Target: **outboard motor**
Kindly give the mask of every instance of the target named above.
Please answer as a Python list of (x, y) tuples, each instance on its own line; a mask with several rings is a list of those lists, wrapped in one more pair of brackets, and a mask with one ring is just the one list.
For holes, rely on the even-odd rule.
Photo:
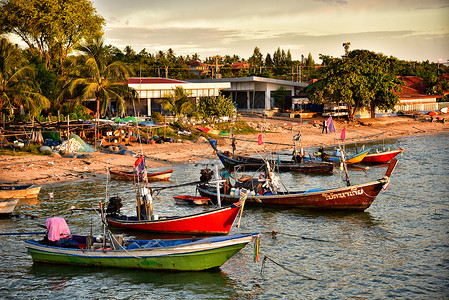
[(120, 215), (120, 209), (123, 205), (122, 204), (122, 198), (118, 196), (110, 197), (106, 211), (106, 215), (109, 216), (117, 216), (119, 213)]
[(199, 172), (201, 172), (200, 181), (203, 182), (207, 182), (212, 179), (212, 177), (214, 173), (210, 168), (209, 170), (206, 166), (206, 169), (203, 169)]

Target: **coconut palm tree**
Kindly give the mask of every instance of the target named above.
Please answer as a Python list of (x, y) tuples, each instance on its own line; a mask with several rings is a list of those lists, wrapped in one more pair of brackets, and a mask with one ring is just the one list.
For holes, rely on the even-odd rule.
[(172, 112), (174, 117), (179, 118), (185, 115), (192, 114), (194, 111), (196, 106), (194, 102), (189, 98), (190, 94), (185, 91), (183, 87), (177, 86), (170, 92), (165, 95), (160, 101), (164, 109)]
[(23, 63), (20, 50), (17, 45), (10, 43), (8, 39), (2, 37), (0, 40), (0, 110), (8, 110), (10, 115), (12, 117), (14, 108), (22, 107), (29, 112), (29, 115), (36, 116), (40, 113), (41, 109), (45, 109), (50, 106), (50, 102), (46, 97), (41, 94), (39, 89), (34, 80), (35, 74), (34, 69), (30, 67), (21, 67), (22, 63)]
[(61, 101), (69, 97), (74, 98), (78, 101), (82, 101), (90, 98), (94, 98), (96, 102), (96, 118), (98, 119), (101, 114), (105, 114), (108, 107), (110, 106), (111, 100), (115, 100), (118, 113), (120, 116), (124, 115), (126, 108), (125, 102), (136, 98), (136, 91), (127, 85), (127, 80), (130, 74), (129, 69), (122, 63), (118, 61), (106, 65), (106, 50), (102, 38), (97, 38), (77, 48), (77, 50), (85, 54), (87, 58), (77, 78), (72, 79), (66, 86), (64, 90), (57, 99)]

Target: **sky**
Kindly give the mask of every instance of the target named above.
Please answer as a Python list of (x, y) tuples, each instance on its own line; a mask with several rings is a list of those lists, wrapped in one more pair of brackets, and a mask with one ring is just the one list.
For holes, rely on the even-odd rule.
[(311, 54), (316, 63), (320, 63), (319, 54), (340, 58), (344, 53), (343, 43), (351, 42), (350, 50), (365, 49), (403, 60), (441, 62), (449, 62), (449, 0), (267, 0), (93, 0), (93, 5), (106, 21), (104, 38), (106, 43), (117, 47), (122, 50), (128, 45), (137, 53), (144, 49), (151, 54), (173, 48), (175, 55), (191, 55), (198, 53), (201, 60), (214, 55), (237, 55), (248, 60), (257, 45), (264, 56), (268, 53), (273, 54), (278, 47), (286, 51), (290, 49), (293, 59), (298, 60)]

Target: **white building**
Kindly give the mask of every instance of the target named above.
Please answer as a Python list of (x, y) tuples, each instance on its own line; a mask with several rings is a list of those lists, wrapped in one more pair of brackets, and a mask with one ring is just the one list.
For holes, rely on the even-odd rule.
[[(136, 109), (136, 114), (142, 116), (146, 115), (151, 117), (151, 112), (162, 112), (162, 106), (158, 101), (177, 87), (182, 87), (192, 98), (197, 99), (201, 97), (218, 96), (220, 95), (220, 91), (224, 89), (229, 89), (232, 85), (228, 82), (201, 82), (195, 83), (171, 79), (165, 78), (152, 78), (137, 77), (128, 79), (128, 85), (136, 90), (138, 94), (139, 103), (135, 103)], [(134, 115), (133, 107), (128, 107), (128, 115)]]
[(239, 112), (262, 112), (265, 110), (271, 110), (273, 107), (273, 93), (281, 87), (284, 87), (288, 92), (289, 90), (292, 97), (296, 94), (296, 91), (308, 85), (307, 83), (293, 82), (291, 81), (260, 77), (252, 76), (254, 77), (227, 78), (194, 80), (189, 80), (189, 82), (196, 83), (230, 83), (230, 87), (226, 88), (221, 91), (224, 96), (230, 97), (233, 102), (236, 103)]

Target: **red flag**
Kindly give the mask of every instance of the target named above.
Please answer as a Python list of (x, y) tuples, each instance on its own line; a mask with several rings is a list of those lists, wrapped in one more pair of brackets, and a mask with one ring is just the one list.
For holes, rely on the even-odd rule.
[(262, 134), (259, 134), (258, 139), (258, 145), (262, 145), (263, 143), (262, 138)]
[(345, 138), (346, 127), (345, 129), (344, 127), (341, 133), (341, 139), (344, 140)]
[(140, 172), (144, 170), (145, 169), (145, 165), (144, 156), (141, 156), (136, 160), (135, 165), (135, 170), (136, 172)]

